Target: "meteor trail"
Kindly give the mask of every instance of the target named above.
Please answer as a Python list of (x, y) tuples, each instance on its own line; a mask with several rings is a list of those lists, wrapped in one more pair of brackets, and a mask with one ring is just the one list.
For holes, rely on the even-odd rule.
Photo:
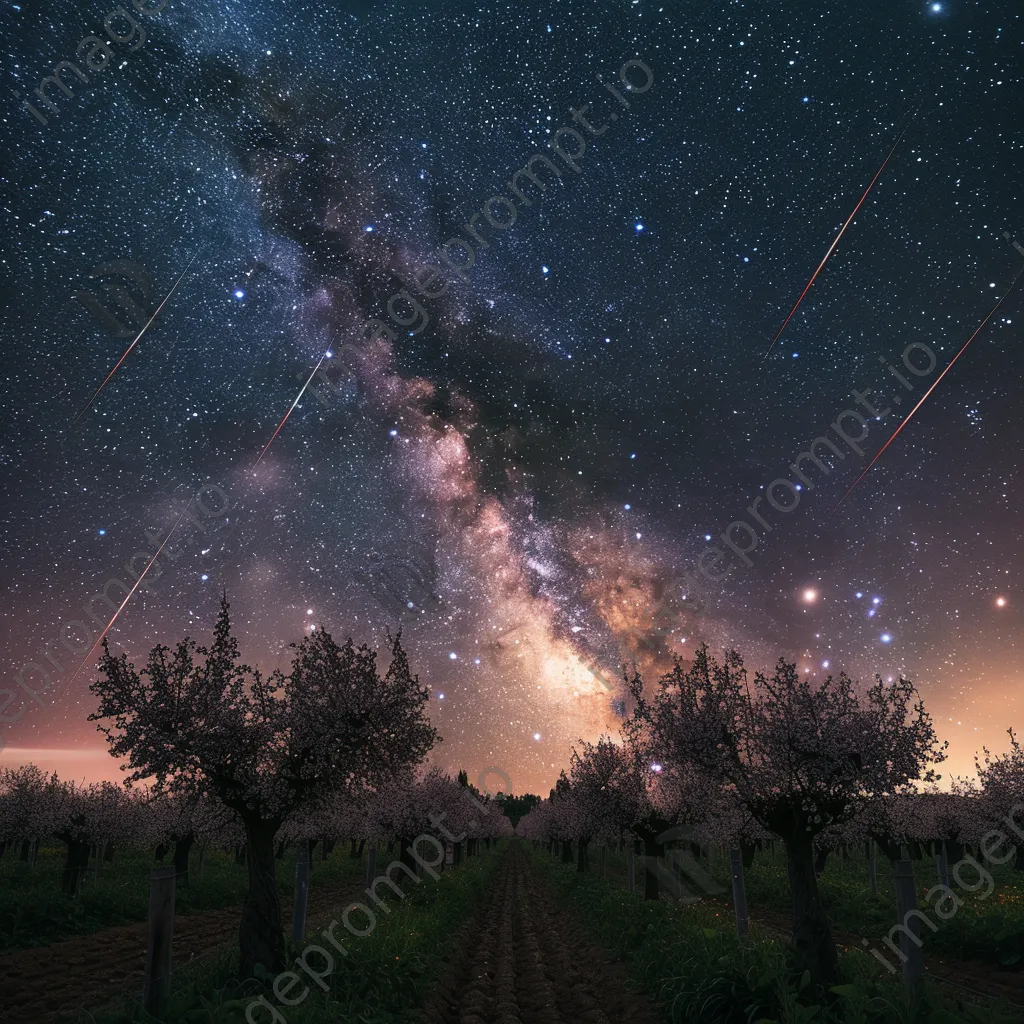
[(132, 342), (128, 347), (86, 405), (75, 417), (72, 423), (73, 427), (78, 421), (91, 407), (100, 393), (110, 380), (174, 293), (198, 255), (197, 253), (177, 280), (168, 294), (160, 304)]
[(90, 660), (94, 653), (116, 621), (122, 611), (128, 603), (131, 597), (161, 553), (187, 512), (192, 500), (191, 498), (184, 510), (141, 574), (136, 582), (124, 599), (105, 628), (99, 636), (81, 664), (69, 681), (69, 685), (74, 682), (81, 670)]
[(253, 472), (265, 454), (299, 402), (303, 394), (315, 376), (323, 362), (328, 356), (329, 352), (325, 352), (318, 363), (314, 370), (274, 432), (272, 436), (256, 461), (253, 467)]
[(884, 452), (891, 444), (950, 369), (975, 338), (984, 328), (1013, 290), (1024, 271), (1023, 267), (1014, 278), (1010, 286), (979, 326), (969, 338), (919, 401), (873, 458), (871, 462), (849, 489), (833, 510), (834, 514), (866, 475)]
[(816, 270), (782, 325), (762, 359), (762, 364), (767, 358), (810, 289), (833, 253), (842, 237), (881, 175), (909, 127), (909, 122), (899, 136), (858, 203), (844, 224)]

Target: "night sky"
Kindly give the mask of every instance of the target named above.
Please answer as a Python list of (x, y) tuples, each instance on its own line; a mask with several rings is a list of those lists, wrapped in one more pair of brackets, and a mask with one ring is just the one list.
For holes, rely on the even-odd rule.
[[(315, 627), (377, 645), (398, 625), (444, 741), (434, 755), (447, 768), (501, 766), (517, 791), (549, 789), (575, 742), (618, 725), (617, 665), (634, 660), (650, 674), (700, 643), (737, 647), (755, 669), (786, 655), (816, 679), (841, 668), (864, 680), (903, 673), (916, 681), (951, 748), (950, 771), (965, 774), (982, 744), (1005, 750), (1008, 725), (1024, 726), (1018, 640), (1021, 616), (1021, 293), (1015, 288), (841, 507), (850, 486), (1008, 290), (1024, 262), (1022, 22), (1019, 4), (874, 0), (855, 3), (430, 3), (170, 2), (158, 13), (109, 14), (115, 3), (21, 2), (0, 7), (2, 276), (2, 672), (3, 759), (96, 779), (116, 771), (88, 716), (93, 662), (71, 679), (125, 593), (82, 607), (113, 578), (132, 586), (177, 521), (174, 533), (108, 633), (138, 664), (153, 644), (209, 636), (221, 591), (227, 591), (245, 659), (266, 669), (288, 665), (288, 645)], [(790, 513), (759, 505), (766, 522), (747, 566), (719, 536), (779, 477), (814, 437), (828, 433), (845, 455), (809, 486), (774, 490)], [(885, 417), (868, 419), (861, 457), (829, 427), (866, 387)], [(888, 163), (767, 359), (772, 339), (891, 150)], [(49, 111), (33, 92), (61, 60), (78, 61), (89, 82), (66, 69)], [(538, 152), (552, 160), (542, 190), (517, 173)], [(93, 293), (121, 323), (123, 337), (75, 293)], [(161, 311), (99, 393), (104, 380), (172, 287)], [(429, 297), (406, 298), (439, 265)]]

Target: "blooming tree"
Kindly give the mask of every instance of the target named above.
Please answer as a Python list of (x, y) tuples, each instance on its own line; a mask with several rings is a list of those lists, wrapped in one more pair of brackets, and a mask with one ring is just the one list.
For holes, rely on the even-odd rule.
[(652, 700), (645, 701), (640, 684), (630, 687), (637, 704), (637, 716), (646, 723), (651, 742), (666, 763), (691, 764), (730, 789), (758, 822), (785, 845), (793, 905), (793, 940), (799, 958), (820, 982), (832, 984), (837, 974), (836, 948), (818, 889), (814, 865), (814, 838), (830, 827), (851, 819), (871, 800), (894, 792), (914, 781), (932, 782), (937, 778), (930, 765), (945, 759), (945, 745), (939, 745), (932, 722), (914, 686), (905, 679), (860, 690), (844, 673), (818, 684), (800, 678), (795, 665), (780, 659), (770, 677), (757, 672), (751, 685), (739, 654), (730, 651), (719, 665), (702, 646), (687, 670), (680, 661), (661, 680)]
[(330, 792), (342, 792), (389, 779), (421, 761), (439, 737), (423, 714), (429, 694), (412, 673), (398, 637), (391, 640), (392, 661), (385, 675), (378, 672), (375, 652), (350, 640), (340, 647), (326, 631), (316, 631), (298, 643), (289, 676), (276, 671), (268, 677), (240, 662), (237, 644), (231, 632), (228, 603), (224, 597), (209, 649), (186, 638), (172, 651), (163, 645), (152, 649), (146, 667), (138, 672), (124, 654), (115, 659), (105, 641), (100, 678), (91, 685), (100, 707), (89, 719), (98, 721), (114, 756), (124, 757), (131, 781), (152, 778), (155, 793), (211, 793), (239, 815), (246, 832), (249, 884), (240, 927), (240, 967), (244, 976), (254, 975), (258, 964), (274, 972), (283, 966), (284, 945), (275, 879), (274, 839), (289, 814)]

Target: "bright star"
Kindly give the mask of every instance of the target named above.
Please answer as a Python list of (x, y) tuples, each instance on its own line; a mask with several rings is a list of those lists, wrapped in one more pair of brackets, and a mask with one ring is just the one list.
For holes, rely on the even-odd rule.
[(239, 300), (244, 299), (245, 295), (244, 291), (240, 289), (236, 289), (234, 293), (234, 297)]
[(886, 633), (883, 633), (880, 638), (882, 642), (887, 644), (891, 642), (892, 638), (890, 634)]
[(533, 735), (533, 739), (538, 742), (541, 738), (541, 734), (535, 732)]
[(448, 657), (452, 660), (457, 660), (457, 656), (458, 657), (456, 652), (450, 652)]
[[(997, 606), (1001, 608), (1006, 606), (1007, 600), (1003, 597), (998, 597), (995, 602)], [(101, 533), (104, 531), (100, 531)]]
[(804, 603), (812, 603), (816, 601), (818, 597), (818, 592), (812, 588), (804, 589), (803, 596)]

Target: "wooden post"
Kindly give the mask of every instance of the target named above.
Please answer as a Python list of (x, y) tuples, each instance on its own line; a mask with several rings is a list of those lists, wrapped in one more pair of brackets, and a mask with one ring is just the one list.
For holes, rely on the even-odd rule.
[(948, 858), (945, 841), (941, 840), (939, 847), (939, 852), (935, 855), (935, 859), (939, 883), (949, 889), (949, 879)]
[(745, 889), (744, 873), (741, 850), (737, 847), (732, 847), (730, 851), (730, 858), (732, 881), (732, 888), (737, 928), (739, 935), (745, 935), (748, 931), (748, 913)]
[(627, 843), (626, 851), (627, 867), (627, 879), (628, 889), (631, 893), (635, 892), (636, 883), (635, 874), (635, 842), (631, 838)]
[(148, 918), (148, 939), (146, 965), (143, 993), (143, 1005), (146, 1012), (159, 1019), (165, 1011), (170, 988), (172, 960), (172, 946), (175, 894), (175, 867), (171, 865), (153, 869), (151, 873)]
[(300, 847), (299, 857), (296, 867), (295, 893), (293, 913), (292, 934), (293, 941), (298, 944), (303, 943), (306, 927), (307, 900), (309, 883), (309, 843), (303, 842)]
[(894, 876), (897, 900), (898, 925), (904, 926), (900, 933), (900, 950), (902, 955), (904, 983), (909, 994), (916, 992), (924, 976), (924, 957), (921, 942), (921, 919), (917, 912), (917, 900), (912, 860), (902, 859), (895, 863)]
[(872, 894), (877, 895), (878, 891), (877, 868), (877, 852), (874, 840), (868, 840), (868, 864), (870, 885)]
[(372, 886), (376, 872), (377, 850), (377, 843), (373, 842), (370, 846), (367, 860), (366, 881), (368, 886)]

